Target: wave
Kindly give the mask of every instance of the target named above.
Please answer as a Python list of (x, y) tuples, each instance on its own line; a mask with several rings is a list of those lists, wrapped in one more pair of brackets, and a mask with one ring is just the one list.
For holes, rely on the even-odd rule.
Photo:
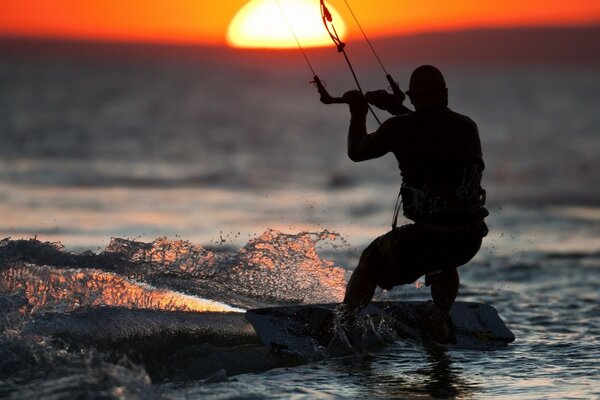
[(344, 270), (319, 257), (316, 247), (318, 242), (326, 240), (336, 241), (339, 237), (330, 232), (286, 234), (273, 230), (269, 230), (251, 240), (237, 252), (223, 253), (212, 251), (183, 240), (172, 241), (160, 238), (148, 243), (114, 237), (107, 248), (97, 255), (91, 252), (76, 253), (66, 252), (60, 243), (41, 242), (36, 240), (3, 240), (0, 244), (0, 290), (10, 293), (23, 291), (33, 312), (67, 312), (83, 307), (110, 306), (147, 309), (195, 311), (240, 311), (244, 308), (267, 304), (335, 302), (342, 298), (345, 285)]
[(329, 231), (286, 234), (273, 230), (268, 230), (236, 251), (204, 248), (188, 241), (159, 238), (151, 242), (114, 238), (102, 252), (67, 252), (60, 243), (42, 242), (35, 240), (0, 240), (0, 396), (35, 397), (53, 394), (76, 397), (86, 388), (97, 393), (129, 393), (152, 396), (155, 392), (150, 382), (227, 379), (227, 375), (264, 370), (301, 363), (297, 359), (272, 354), (260, 342), (256, 334), (241, 312), (250, 307), (273, 304), (332, 302), (341, 300), (345, 284), (344, 270), (318, 255), (317, 244), (327, 242), (335, 246), (343, 239)]

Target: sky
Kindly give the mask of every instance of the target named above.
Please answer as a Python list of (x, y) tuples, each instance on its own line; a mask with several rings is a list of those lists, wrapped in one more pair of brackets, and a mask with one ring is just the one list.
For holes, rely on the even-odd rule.
[[(0, 0), (0, 36), (24, 36), (94, 40), (187, 43), (222, 45), (226, 44), (227, 31), (230, 23), (238, 12), (250, 0), (4, 0)], [(467, 28), (528, 26), (585, 25), (600, 23), (600, 0), (420, 0), (416, 1), (394, 0), (347, 0), (370, 37), (377, 37), (419, 32), (453, 30)], [(351, 19), (343, 0), (328, 0), (329, 4), (341, 14), (345, 21), (351, 38), (360, 34)], [(318, 0), (305, 0), (314, 3), (318, 8)]]

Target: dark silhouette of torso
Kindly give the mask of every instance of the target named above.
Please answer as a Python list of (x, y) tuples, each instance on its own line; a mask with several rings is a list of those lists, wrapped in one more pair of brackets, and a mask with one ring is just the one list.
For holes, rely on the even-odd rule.
[(446, 225), (458, 225), (472, 223), (476, 220), (480, 220), (488, 213), (480, 207), (474, 207), (473, 199), (464, 202), (458, 198), (457, 193), (482, 191), (480, 187), (481, 173), (484, 167), (480, 140), (476, 124), (470, 118), (452, 111), (444, 105), (437, 105), (421, 109), (412, 113), (390, 118), (373, 134), (367, 135), (359, 130), (353, 131), (352, 123), (349, 138), (349, 155), (355, 162), (379, 157), (392, 151), (398, 161), (404, 188), (417, 188), (427, 194), (428, 204), (441, 203), (445, 205), (430, 206), (428, 211), (423, 213), (415, 212), (414, 205), (414, 192), (403, 189), (404, 212), (407, 217), (415, 221)]

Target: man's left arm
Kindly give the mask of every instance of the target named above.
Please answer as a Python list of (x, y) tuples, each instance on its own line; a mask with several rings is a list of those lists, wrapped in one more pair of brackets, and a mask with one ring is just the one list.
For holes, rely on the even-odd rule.
[(375, 91), (367, 92), (365, 95), (367, 102), (382, 110), (386, 111), (395, 116), (413, 113), (413, 111), (403, 105), (405, 97), (404, 93), (400, 92), (401, 95), (392, 94), (385, 90), (377, 90)]

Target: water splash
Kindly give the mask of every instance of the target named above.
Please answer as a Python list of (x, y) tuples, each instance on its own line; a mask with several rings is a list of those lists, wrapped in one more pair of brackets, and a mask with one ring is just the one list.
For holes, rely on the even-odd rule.
[(295, 234), (287, 234), (271, 229), (251, 240), (236, 253), (229, 254), (217, 253), (183, 240), (170, 241), (165, 238), (160, 238), (150, 243), (137, 242), (124, 239), (112, 239), (105, 252), (125, 255), (128, 260), (150, 266), (147, 270), (188, 278), (193, 277), (203, 282), (208, 281), (214, 286), (219, 286), (222, 290), (231, 291), (237, 294), (262, 301), (278, 303), (298, 303), (337, 302), (342, 299), (345, 286), (344, 269), (335, 266), (332, 261), (321, 259), (317, 252), (317, 244), (327, 241), (335, 246), (344, 241), (339, 235), (326, 230), (318, 233), (302, 232)]
[(331, 232), (286, 234), (273, 230), (269, 230), (252, 239), (238, 252), (218, 253), (183, 240), (170, 240), (159, 238), (150, 243), (114, 238), (101, 254), (65, 252), (60, 243), (43, 243), (33, 239), (17, 241), (6, 240), (0, 241), (0, 290), (10, 293), (24, 292), (32, 312), (68, 312), (82, 307), (113, 306), (131, 308), (195, 311), (243, 311), (230, 305), (254, 305), (258, 303), (298, 303), (335, 302), (341, 300), (345, 286), (344, 271), (331, 261), (321, 259), (317, 253), (317, 243), (327, 241), (334, 245), (343, 239)]
[(75, 310), (81, 307), (110, 306), (130, 308), (153, 309), (172, 311), (243, 311), (223, 304), (213, 301), (179, 293), (175, 291), (155, 288), (147, 284), (135, 282), (112, 273), (93, 269), (59, 269), (47, 266), (24, 265), (6, 269), (0, 273), (0, 289), (9, 293), (24, 292), (33, 313), (42, 311), (47, 312), (67, 312)]
[[(337, 307), (334, 311), (332, 325), (331, 329), (332, 333), (330, 342), (324, 347), (321, 350), (323, 357), (327, 357), (351, 354), (351, 353), (360, 354), (370, 350), (375, 346), (393, 342), (399, 338), (399, 334), (395, 328), (398, 323), (390, 316), (383, 314), (374, 313), (370, 314), (367, 306), (356, 314), (342, 305)], [(320, 345), (314, 344), (317, 348)]]
[(343, 297), (345, 285), (345, 274), (343, 269), (334, 266), (334, 262), (327, 260), (322, 260), (317, 253), (316, 246), (318, 242), (328, 240), (334, 242), (341, 238), (337, 234), (326, 231), (318, 233), (303, 232), (296, 234), (285, 234), (275, 230), (268, 230), (259, 237), (251, 240), (239, 253), (237, 262), (231, 265), (230, 271), (243, 285), (241, 289), (246, 293), (254, 295), (259, 294), (264, 297), (272, 299), (277, 302), (302, 303), (339, 302)]
[(148, 243), (114, 237), (103, 253), (108, 254), (116, 254), (133, 263), (144, 266), (133, 273), (147, 276), (152, 273), (166, 273), (175, 275), (207, 279), (211, 278), (215, 273), (215, 266), (219, 257), (213, 252), (184, 240), (177, 240), (169, 241), (165, 236)]
[[(331, 232), (289, 234), (268, 230), (237, 251), (210, 250), (183, 240), (156, 239), (150, 243), (114, 238), (106, 249), (98, 254), (92, 252), (74, 253), (66, 251), (60, 243), (45, 243), (35, 240), (0, 240), (0, 398), (4, 391), (27, 397), (44, 396), (50, 392), (65, 393), (75, 390), (70, 382), (91, 387), (94, 391), (121, 394), (142, 393), (141, 397), (150, 397), (149, 374), (158, 379), (206, 377), (225, 364), (228, 372), (238, 373), (295, 364), (297, 360), (273, 358), (266, 348), (259, 345), (254, 332), (241, 314), (220, 311), (244, 311), (231, 305), (260, 305), (269, 302), (292, 303), (340, 300), (345, 286), (344, 271), (331, 261), (320, 259), (316, 245), (326, 242), (336, 246), (341, 239)], [(87, 371), (85, 367), (92, 358), (89, 346), (101, 352), (102, 360)], [(56, 374), (46, 372), (42, 381), (38, 380), (38, 371), (61, 371)], [(138, 371), (130, 363), (146, 366)], [(16, 377), (20, 380), (18, 385), (11, 384)]]

